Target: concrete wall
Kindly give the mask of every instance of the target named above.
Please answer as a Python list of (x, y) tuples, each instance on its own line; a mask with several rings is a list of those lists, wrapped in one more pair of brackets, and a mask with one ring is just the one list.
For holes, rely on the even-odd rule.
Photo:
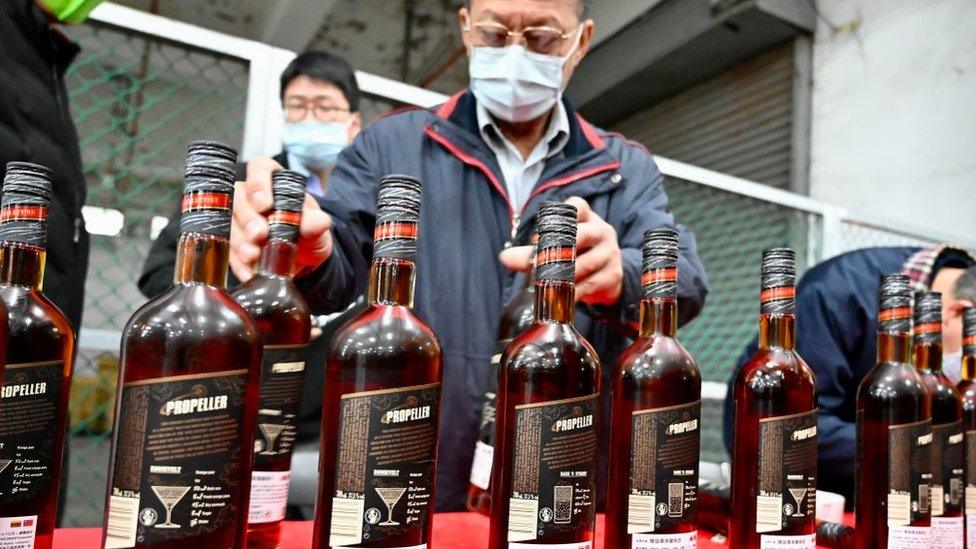
[(851, 208), (970, 235), (976, 233), (976, 11), (976, 3), (971, 0), (818, 0), (819, 17), (814, 50), (810, 195)]

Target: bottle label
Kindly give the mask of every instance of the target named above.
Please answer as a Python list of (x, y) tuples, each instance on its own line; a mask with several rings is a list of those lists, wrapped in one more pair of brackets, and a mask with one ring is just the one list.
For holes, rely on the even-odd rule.
[(964, 549), (964, 524), (963, 517), (958, 516), (956, 517), (932, 517), (931, 522), (931, 541), (934, 547), (942, 549)]
[(269, 523), (284, 520), (290, 481), (290, 471), (252, 471), (249, 505), (249, 524)]
[[(512, 467), (512, 489), (509, 500), (509, 523), (507, 537), (509, 542), (530, 541), (551, 536), (583, 540), (591, 536), (595, 526), (595, 507), (598, 441), (598, 394), (562, 400), (516, 406)], [(566, 547), (578, 547), (580, 543), (569, 543)]]
[(930, 527), (905, 526), (892, 526), (889, 522), (888, 533), (888, 540), (887, 549), (923, 549), (928, 548), (931, 542), (931, 531)]
[(693, 532), (668, 534), (633, 534), (632, 541), (630, 549), (697, 549), (698, 545), (697, 540), (697, 531), (691, 531)]
[(760, 549), (816, 549), (816, 533), (811, 534), (797, 535), (764, 535), (760, 536)]
[(593, 544), (589, 541), (582, 541), (580, 542), (547, 544), (510, 543), (508, 544), (507, 549), (593, 549)]
[(258, 470), (285, 459), (290, 460), (297, 434), (297, 420), (306, 368), (306, 353), (307, 345), (269, 345), (264, 347), (261, 378), (260, 395), (254, 451), (254, 468)]
[[(759, 460), (756, 533), (774, 532), (799, 526), (814, 518), (816, 507), (817, 439), (817, 409), (807, 412), (759, 419)], [(782, 537), (794, 538), (798, 536), (767, 536), (772, 539)]]
[(963, 477), (964, 473), (964, 435), (962, 429), (962, 420), (953, 423), (940, 425), (933, 425), (933, 443), (931, 448), (932, 480), (930, 493), (932, 517), (949, 516), (957, 515), (961, 511), (963, 504), (964, 481)]
[(31, 515), (29, 516), (5, 517), (0, 517), (0, 549), (32, 549), (35, 545), (35, 541), (37, 522), (37, 515)]
[(244, 411), (247, 370), (242, 369), (217, 373), (195, 374), (143, 380), (125, 384), (122, 390), (118, 422), (115, 461), (106, 524), (106, 549), (150, 545), (209, 533), (233, 523), (236, 517), (235, 504), (241, 496), (238, 479), (242, 453), (251, 449), (242, 447), (241, 439), (246, 438), (241, 429)]
[[(931, 451), (933, 438), (931, 420), (924, 420), (919, 422), (889, 426), (888, 438), (889, 456), (888, 482), (889, 486), (887, 518), (890, 539), (893, 526), (908, 526), (922, 519), (930, 513)], [(910, 537), (913, 530), (900, 529), (904, 536)]]
[(470, 482), (473, 485), (486, 491), (489, 488), (494, 448), (478, 440), (476, 447), (471, 469)]
[(693, 403), (669, 407), (634, 411), (631, 420), (632, 443), (630, 461), (630, 483), (627, 534), (639, 534), (664, 530), (693, 519), (697, 505), (697, 494), (700, 438), (700, 400)]
[(48, 490), (53, 469), (57, 468), (56, 441), (64, 434), (58, 432), (58, 412), (61, 398), (64, 375), (64, 361), (58, 360), (45, 362), (8, 365), (0, 394), (0, 503), (7, 504), (22, 502), (36, 498)]
[(330, 526), (330, 546), (357, 544), (368, 540), (371, 544), (402, 536), (420, 536), (433, 513), (432, 497), (438, 423), (440, 383), (342, 395), (333, 503)]
[(965, 433), (965, 456), (966, 460), (965, 467), (965, 478), (966, 484), (964, 496), (967, 547), (976, 548), (976, 430), (967, 430)]

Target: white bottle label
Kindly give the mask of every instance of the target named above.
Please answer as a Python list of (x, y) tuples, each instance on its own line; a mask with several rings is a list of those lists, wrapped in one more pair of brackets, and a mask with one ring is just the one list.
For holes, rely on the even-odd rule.
[(927, 527), (899, 526), (889, 526), (888, 531), (888, 549), (916, 549), (928, 547), (931, 541), (931, 529)]
[(963, 517), (931, 517), (931, 541), (934, 547), (942, 549), (963, 549), (964, 532)]
[(536, 544), (516, 543), (510, 542), (508, 545), (508, 549), (592, 549), (593, 545), (589, 540), (584, 542), (563, 543), (553, 544)]
[(30, 516), (10, 517), (4, 517), (0, 518), (0, 549), (33, 549), (35, 540), (37, 515)]
[(489, 487), (493, 456), (493, 447), (478, 440), (476, 447), (471, 470), (470, 483), (486, 491)]
[(808, 535), (762, 535), (760, 539), (760, 549), (778, 549), (782, 548), (797, 549), (816, 549), (816, 534), (810, 534)]
[(976, 514), (966, 514), (966, 547), (976, 549)]
[(697, 549), (697, 532), (693, 532), (669, 534), (636, 534), (632, 536), (632, 540), (631, 549)]
[(287, 502), (290, 480), (290, 471), (254, 471), (252, 474), (248, 522), (252, 524), (276, 522), (284, 520)]

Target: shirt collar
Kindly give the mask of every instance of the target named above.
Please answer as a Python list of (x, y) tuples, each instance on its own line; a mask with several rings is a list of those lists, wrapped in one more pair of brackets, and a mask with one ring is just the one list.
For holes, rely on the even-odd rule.
[[(547, 158), (559, 153), (566, 145), (569, 140), (570, 126), (568, 115), (562, 101), (557, 101), (546, 130), (540, 140), (540, 144), (544, 143), (548, 145), (548, 153), (544, 156)], [(497, 153), (497, 147), (510, 146), (513, 150), (517, 150), (505, 136), (485, 107), (476, 101), (476, 113), (478, 126), (482, 139)]]

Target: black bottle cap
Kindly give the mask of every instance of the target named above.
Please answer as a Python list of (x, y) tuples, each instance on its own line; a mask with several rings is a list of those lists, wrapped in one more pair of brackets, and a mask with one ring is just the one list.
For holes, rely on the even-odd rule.
[(644, 298), (675, 298), (677, 293), (678, 234), (675, 230), (669, 228), (646, 230), (643, 235), (642, 258), (642, 293)]
[(307, 179), (301, 173), (290, 170), (280, 170), (273, 173), (273, 210), (268, 220), (269, 224), (269, 240), (282, 240), (294, 243), (298, 237)]
[(914, 316), (914, 337), (916, 342), (927, 343), (937, 342), (941, 340), (942, 312), (942, 302), (941, 293), (924, 291), (915, 293)]
[(536, 259), (536, 279), (573, 282), (575, 278), (575, 251), (577, 231), (577, 209), (574, 205), (558, 202), (545, 202), (540, 208), (536, 227), (539, 237)]
[(796, 262), (794, 249), (785, 247), (778, 247), (765, 250), (762, 255), (761, 270), (761, 292), (760, 296), (761, 314), (793, 314), (795, 310)]
[(180, 229), (182, 233), (210, 234), (229, 239), (231, 222), (232, 202), (236, 172), (237, 151), (228, 146), (214, 141), (195, 141), (188, 146), (186, 157), (185, 178)]
[(44, 166), (26, 162), (8, 162), (0, 200), (0, 242), (16, 242), (44, 248), (47, 240), (47, 216), (52, 194), (52, 171)]
[(416, 259), (419, 218), (420, 214), (422, 185), (418, 179), (408, 175), (392, 174), (382, 178), (379, 182), (373, 257), (412, 260)]
[(972, 356), (976, 356), (976, 307), (970, 307), (964, 310), (963, 317), (963, 353)]
[(901, 274), (887, 274), (881, 276), (879, 292), (879, 331), (905, 333), (909, 333), (911, 329), (912, 313), (912, 291), (909, 277)]

